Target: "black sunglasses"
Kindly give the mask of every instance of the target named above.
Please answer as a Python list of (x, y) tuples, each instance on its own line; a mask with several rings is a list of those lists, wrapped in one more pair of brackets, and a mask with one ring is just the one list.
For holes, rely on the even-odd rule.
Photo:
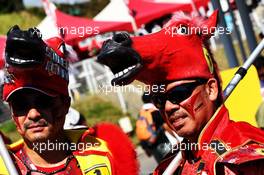
[[(59, 97), (52, 97), (39, 93), (36, 97), (31, 94), (29, 94), (30, 98), (25, 97), (26, 94), (25, 93), (23, 94), (18, 91), (17, 94), (14, 94), (9, 101), (12, 111), (16, 116), (22, 116), (26, 114), (30, 108), (34, 107), (35, 108), (43, 110), (53, 109), (57, 109), (59, 102), (58, 104)], [(26, 91), (28, 90), (23, 90)], [(25, 100), (20, 100), (23, 99)]]
[(198, 86), (207, 82), (207, 80), (205, 79), (198, 79), (197, 81), (183, 84), (175, 87), (169, 91), (165, 93), (157, 93), (152, 95), (152, 101), (155, 106), (159, 109), (164, 109), (166, 101), (168, 100), (172, 103), (174, 104), (178, 104), (190, 97), (194, 89)]

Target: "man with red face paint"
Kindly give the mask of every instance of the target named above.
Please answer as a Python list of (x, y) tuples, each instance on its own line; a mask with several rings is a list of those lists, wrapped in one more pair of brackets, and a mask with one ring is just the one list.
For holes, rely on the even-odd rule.
[[(64, 121), (70, 105), (70, 98), (68, 92), (68, 63), (60, 49), (63, 41), (57, 37), (42, 41), (40, 32), (35, 27), (25, 31), (20, 30), (18, 26), (13, 26), (7, 34), (6, 51), (5, 79), (3, 89), (3, 98), (9, 105), (12, 112), (12, 117), (15, 122), (17, 129), (23, 140), (8, 147), (12, 158), (19, 174), (26, 175), (30, 174), (35, 175), (49, 175), (53, 174), (62, 175), (69, 174), (73, 175), (86, 174), (109, 175), (137, 174), (137, 164), (133, 147), (127, 136), (117, 127), (111, 124), (101, 124), (89, 129), (71, 130), (63, 130)], [(0, 157), (0, 174), (8, 174), (3, 161), (2, 157)]]
[(130, 38), (128, 34), (122, 33), (117, 35), (111, 40), (106, 41), (98, 57), (98, 61), (110, 67), (113, 73), (118, 75), (112, 80), (112, 84), (123, 85), (127, 84), (136, 79), (153, 87), (158, 85), (160, 89), (152, 88), (153, 96), (153, 102), (163, 115), (164, 119), (171, 129), (184, 139), (180, 144), (171, 149), (171, 153), (159, 164), (154, 173), (156, 175), (163, 174), (166, 169), (178, 153), (183, 155), (183, 159), (178, 164), (173, 174), (180, 174), (187, 175), (200, 174), (204, 175), (243, 174), (251, 175), (256, 174), (264, 174), (264, 132), (244, 122), (235, 122), (230, 120), (228, 112), (223, 102), (221, 83), (216, 62), (215, 62), (207, 44), (212, 32), (216, 29), (217, 17), (217, 12), (214, 12), (210, 18), (205, 20), (195, 17), (191, 17), (181, 14), (176, 15), (160, 32), (139, 37)]

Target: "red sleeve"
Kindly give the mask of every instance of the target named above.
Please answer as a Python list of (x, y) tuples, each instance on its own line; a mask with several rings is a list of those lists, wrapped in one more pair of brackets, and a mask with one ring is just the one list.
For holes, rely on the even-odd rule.
[(263, 175), (264, 173), (264, 159), (259, 159), (261, 160), (256, 160), (248, 162), (238, 165), (230, 164), (226, 164), (221, 167), (218, 167), (217, 171), (217, 175), (219, 174), (228, 175)]
[(113, 156), (114, 165), (115, 171), (118, 175), (134, 175), (138, 174), (139, 168), (139, 166), (136, 157), (136, 153), (133, 145), (128, 136), (117, 126), (113, 124), (109, 123), (100, 123), (102, 124), (98, 124), (94, 127), (95, 129), (95, 136), (107, 142), (108, 147), (110, 150)]
[(238, 170), (241, 174), (250, 175), (263, 175), (264, 173), (264, 159), (262, 159), (258, 160), (252, 161), (239, 165)]

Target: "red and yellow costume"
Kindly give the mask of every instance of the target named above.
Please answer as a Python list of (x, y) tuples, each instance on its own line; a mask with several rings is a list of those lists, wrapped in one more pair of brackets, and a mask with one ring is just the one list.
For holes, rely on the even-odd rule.
[[(93, 129), (85, 130), (66, 130), (63, 134), (67, 135), (68, 142), (66, 145), (70, 144), (70, 149), (66, 148), (65, 152), (69, 153), (65, 163), (61, 165), (52, 167), (39, 167), (31, 162), (27, 153), (29, 153), (23, 149), (29, 145), (24, 145), (23, 141), (13, 145), (8, 148), (19, 173), (23, 175), (30, 174), (36, 175), (39, 174), (69, 174), (76, 175), (80, 174), (95, 175), (132, 175), (137, 174), (138, 168), (135, 151), (133, 146), (126, 134), (119, 128), (112, 124), (102, 123), (97, 125)], [(68, 63), (64, 55), (61, 51), (63, 43), (61, 39), (56, 37), (43, 41), (39, 32), (36, 28), (32, 28), (27, 31), (21, 31), (18, 26), (14, 26), (9, 30), (6, 45), (6, 63), (7, 61), (5, 80), (3, 91), (3, 100), (8, 101), (10, 96), (17, 91), (24, 89), (36, 90), (48, 96), (61, 96), (69, 97), (68, 90)], [(0, 157), (0, 174), (9, 174), (4, 164), (2, 157)], [(55, 147), (53, 141), (53, 147), (47, 150), (46, 146), (44, 150), (52, 152), (59, 147)], [(17, 121), (16, 115), (14, 116), (15, 123)], [(41, 156), (38, 151), (34, 152)], [(63, 146), (58, 149), (65, 149)], [(47, 142), (41, 144), (47, 145)], [(57, 143), (61, 145), (66, 143)], [(28, 46), (31, 47), (27, 51)], [(22, 53), (16, 51), (22, 51)]]
[[(146, 84), (153, 85), (165, 85), (178, 80), (188, 80), (218, 78), (218, 90), (221, 91), (221, 86), (218, 68), (210, 52), (207, 41), (216, 29), (217, 19), (217, 12), (215, 12), (206, 20), (183, 15), (176, 17), (172, 20), (160, 31), (156, 33), (137, 37), (130, 37), (125, 34), (121, 34), (114, 37), (113, 40), (109, 40), (104, 44), (101, 52), (98, 57), (98, 61), (110, 67), (115, 76), (111, 83), (121, 85), (128, 84), (136, 79)], [(181, 174), (188, 175), (199, 174), (203, 175), (228, 174), (232, 175), (244, 173), (245, 174), (264, 174), (264, 137), (264, 132), (244, 122), (234, 122), (230, 120), (227, 109), (222, 104), (199, 134), (199, 138), (196, 144), (201, 149), (190, 150), (185, 148), (183, 152), (184, 159), (174, 174)], [(154, 173), (156, 175), (163, 174), (163, 173), (177, 153), (168, 155), (164, 161), (158, 166)], [(195, 99), (190, 98), (183, 104), (179, 104), (192, 116), (196, 112), (193, 108), (193, 103)], [(118, 74), (120, 70), (124, 70), (122, 74)], [(220, 91), (218, 97), (222, 97)], [(127, 67), (130, 71), (126, 71)]]
[[(227, 109), (222, 105), (204, 128), (200, 134), (198, 141), (201, 149), (194, 153), (190, 153), (193, 155), (188, 160), (184, 161), (176, 171), (180, 174), (188, 175), (199, 174), (206, 174), (210, 175), (223, 174), (238, 174), (244, 171), (248, 172), (245, 168), (254, 168), (249, 171), (254, 175), (263, 174), (264, 170), (264, 132), (261, 130), (252, 126), (245, 122), (235, 122), (230, 120)], [(175, 152), (174, 154), (168, 155), (155, 170), (154, 175), (161, 175), (175, 156)]]

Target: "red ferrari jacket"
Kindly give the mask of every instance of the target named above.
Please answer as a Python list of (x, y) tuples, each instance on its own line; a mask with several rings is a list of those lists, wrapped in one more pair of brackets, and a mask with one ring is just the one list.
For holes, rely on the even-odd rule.
[[(197, 151), (183, 150), (178, 147), (182, 152), (185, 158), (176, 170), (174, 174), (189, 175), (199, 174), (204, 175), (236, 175), (240, 174), (253, 175), (257, 175), (264, 174), (264, 133), (261, 129), (256, 128), (245, 122), (235, 122), (229, 119), (228, 111), (223, 104), (216, 112), (200, 133), (197, 145)], [(175, 152), (167, 156), (159, 165), (154, 172), (154, 175), (162, 174), (175, 156)]]

